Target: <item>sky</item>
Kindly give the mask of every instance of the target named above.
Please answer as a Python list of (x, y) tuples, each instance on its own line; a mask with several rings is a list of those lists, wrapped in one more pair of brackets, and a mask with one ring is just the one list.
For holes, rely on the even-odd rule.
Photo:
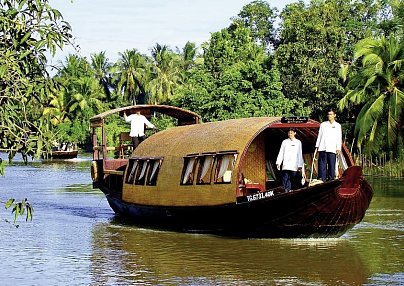
[[(71, 25), (75, 43), (80, 46), (80, 55), (90, 59), (90, 55), (104, 51), (111, 62), (115, 62), (125, 50), (136, 48), (139, 52), (149, 55), (152, 47), (157, 43), (168, 46), (172, 49), (178, 48), (182, 49), (187, 41), (194, 42), (199, 46), (210, 39), (210, 34), (227, 27), (231, 22), (231, 17), (237, 16), (243, 6), (251, 2), (251, 0), (50, 0), (51, 6), (59, 10), (67, 22)], [(62, 51), (58, 51), (51, 63), (56, 63), (64, 60), (69, 53), (75, 53), (72, 47), (65, 47)], [(269, 0), (270, 7), (277, 7), (280, 12), (286, 4), (297, 2), (297, 0)]]

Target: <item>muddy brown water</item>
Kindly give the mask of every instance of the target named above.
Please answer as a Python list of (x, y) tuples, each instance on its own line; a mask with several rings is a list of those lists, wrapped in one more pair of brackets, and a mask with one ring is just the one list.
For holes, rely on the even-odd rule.
[[(18, 220), (19, 228), (6, 221), (12, 221), (12, 215), (1, 206), (0, 215), (0, 285), (244, 285), (404, 285), (404, 179), (368, 178), (375, 191), (372, 203), (363, 221), (339, 239), (236, 239), (205, 235), (189, 234), (142, 229), (116, 219), (101, 191), (92, 189), (90, 174), (91, 156), (81, 153), (77, 159), (61, 161), (30, 161), (27, 166), (17, 157), (13, 163), (6, 166), (6, 177), (0, 177), (0, 199), (3, 201), (10, 197), (21, 199), (27, 197), (34, 207), (34, 220), (26, 223), (23, 219)], [(6, 154), (0, 154), (1, 158), (6, 159)]]

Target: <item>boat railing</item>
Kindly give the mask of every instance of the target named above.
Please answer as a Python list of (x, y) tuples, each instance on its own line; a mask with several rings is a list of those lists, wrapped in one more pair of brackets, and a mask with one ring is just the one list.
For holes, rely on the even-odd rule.
[(130, 154), (132, 150), (133, 152), (133, 147), (132, 140), (129, 134), (131, 133), (129, 132), (121, 132), (119, 136), (119, 158), (125, 158), (125, 156), (126, 156), (128, 149)]
[[(173, 118), (177, 122), (176, 125), (180, 126), (200, 123), (201, 117), (196, 113), (183, 109), (177, 107), (161, 105), (135, 105), (133, 106), (127, 106), (106, 111), (95, 116), (90, 119), (90, 126), (92, 134), (93, 156), (93, 160), (105, 160), (111, 151), (116, 151), (119, 153), (114, 155), (120, 158), (124, 158), (131, 154), (131, 144), (127, 141), (131, 141), (128, 132), (122, 132), (119, 139), (120, 145), (111, 147), (107, 145), (106, 123), (108, 118), (111, 116), (118, 116), (122, 117), (126, 114), (132, 114), (138, 112), (150, 119), (154, 115), (159, 114)], [(101, 132), (97, 134), (96, 130), (101, 129)]]
[[(119, 137), (119, 142), (117, 146), (113, 146), (105, 145), (100, 142), (99, 141), (100, 145), (97, 144), (93, 146), (94, 159), (107, 159), (108, 152), (114, 152), (115, 159), (128, 159), (134, 150), (132, 140), (130, 136), (130, 132), (120, 132)], [(155, 128), (146, 138), (159, 131)], [(106, 142), (106, 140), (101, 140)]]

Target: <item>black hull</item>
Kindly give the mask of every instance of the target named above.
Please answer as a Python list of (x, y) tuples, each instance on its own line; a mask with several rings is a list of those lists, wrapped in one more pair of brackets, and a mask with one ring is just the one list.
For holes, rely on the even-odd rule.
[(349, 197), (341, 197), (337, 190), (341, 183), (337, 180), (320, 185), (249, 202), (244, 203), (213, 206), (176, 207), (168, 206), (149, 206), (126, 203), (110, 194), (104, 189), (108, 202), (115, 213), (138, 226), (175, 231), (197, 233), (206, 233), (218, 235), (248, 238), (326, 238), (339, 237), (361, 221), (372, 197), (372, 191), (366, 181), (362, 181), (362, 188)]
[(78, 154), (78, 151), (76, 150), (74, 151), (52, 151), (51, 156), (52, 159), (72, 159), (77, 158)]

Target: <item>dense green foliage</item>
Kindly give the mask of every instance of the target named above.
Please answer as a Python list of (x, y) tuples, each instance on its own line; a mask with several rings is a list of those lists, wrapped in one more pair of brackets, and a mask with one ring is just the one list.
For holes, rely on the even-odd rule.
[(49, 141), (50, 134), (43, 117), (41, 107), (56, 86), (53, 80), (49, 78), (46, 69), (47, 62), (46, 52), (54, 53), (58, 47), (62, 47), (70, 38), (70, 26), (64, 22), (60, 12), (50, 7), (47, 0), (36, 1), (16, 0), (1, 0), (0, 5), (0, 148), (10, 151), (11, 158), (15, 152), (20, 152), (25, 157), (43, 149), (43, 143)]
[(265, 53), (264, 49), (253, 41), (249, 30), (237, 24), (212, 34), (210, 42), (204, 46), (203, 60), (201, 64), (195, 66), (186, 82), (179, 90), (173, 102), (177, 105), (190, 109), (202, 115), (205, 121), (254, 116), (272, 116), (285, 114), (305, 115), (308, 110), (304, 108), (301, 101), (286, 99), (281, 90), (282, 84), (272, 56)]
[(337, 103), (344, 93), (344, 87), (340, 84), (339, 69), (341, 64), (352, 61), (352, 46), (359, 40), (372, 31), (371, 27), (375, 25), (376, 17), (379, 11), (377, 2), (364, 0), (365, 1), (312, 1), (308, 7), (302, 2), (288, 5), (281, 15), (281, 21), (280, 44), (275, 52), (284, 86), (284, 93), (291, 98), (304, 98), (312, 109), (312, 117), (319, 118), (325, 115), (324, 109)]
[(268, 47), (275, 46), (277, 41), (276, 30), (274, 24), (276, 17), (277, 10), (270, 7), (269, 3), (261, 0), (255, 0), (248, 4), (243, 7), (239, 14), (235, 17), (233, 19), (234, 24), (242, 25), (250, 30), (252, 38), (256, 41), (255, 42), (265, 48)]
[[(64, 21), (60, 12), (50, 7), (47, 0), (28, 1), (24, 0), (0, 0), (0, 150), (8, 151), (10, 160), (19, 151), (25, 160), (29, 156), (38, 155), (46, 148), (46, 144), (51, 141), (52, 133), (48, 128), (48, 124), (42, 113), (42, 107), (53, 90), (59, 88), (48, 75), (46, 68), (47, 62), (46, 53), (54, 54), (57, 48), (61, 48), (64, 44), (69, 42), (70, 36), (70, 26)], [(7, 209), (11, 209), (14, 214), (14, 224), (20, 215), (26, 214), (26, 220), (31, 220), (33, 209), (27, 199), (17, 202), (12, 198), (3, 203)], [(0, 159), (0, 174), (4, 175), (4, 166)]]
[(367, 139), (367, 148), (377, 151), (381, 148), (379, 142), (387, 142), (390, 149), (397, 151), (393, 146), (401, 146), (404, 138), (402, 130), (403, 126), (404, 92), (404, 42), (398, 42), (396, 38), (392, 35), (387, 38), (383, 36), (379, 39), (368, 38), (361, 41), (356, 45), (355, 60), (354, 64), (350, 67), (351, 71), (348, 86), (348, 92), (341, 100), (339, 104), (341, 109), (353, 106), (361, 106), (360, 112), (357, 115), (355, 129), (358, 140), (358, 146), (360, 147), (365, 139)]
[[(280, 13), (266, 1), (256, 0), (243, 7), (239, 14), (234, 16), (229, 26), (211, 34), (211, 38), (199, 48), (189, 41), (182, 49), (156, 43), (149, 55), (139, 53), (136, 47), (122, 52), (116, 62), (111, 62), (102, 51), (87, 59), (78, 55), (69, 55), (53, 78), (47, 77), (45, 51), (52, 52), (70, 38), (70, 28), (58, 12), (49, 7), (46, 0), (39, 0), (42, 13), (38, 13), (32, 1), (3, 1), (1, 5), (0, 96), (1, 148), (9, 150), (11, 157), (16, 151), (30, 155), (46, 150), (52, 141), (68, 141), (84, 145), (89, 142), (88, 123), (90, 116), (112, 108), (135, 104), (171, 104), (192, 110), (202, 115), (204, 121), (210, 121), (252, 116), (306, 115), (319, 120), (323, 119), (326, 107), (338, 105), (343, 110), (338, 119), (346, 128), (347, 138), (356, 142), (365, 152), (392, 151), (393, 156), (398, 156), (403, 133), (402, 68), (403, 53), (381, 55), (381, 62), (377, 63), (370, 49), (363, 49), (364, 43), (378, 43), (382, 50), (384, 42), (394, 42), (396, 47), (403, 47), (403, 0), (313, 0), (309, 4), (301, 1), (289, 4)], [(111, 121), (115, 131), (127, 127), (120, 117)], [(21, 10), (27, 10), (35, 20), (19, 17)], [(163, 127), (171, 124), (163, 118), (155, 118)], [(27, 27), (39, 20), (43, 26)], [(372, 68), (377, 79), (370, 83)], [(388, 79), (390, 73), (395, 75)]]

